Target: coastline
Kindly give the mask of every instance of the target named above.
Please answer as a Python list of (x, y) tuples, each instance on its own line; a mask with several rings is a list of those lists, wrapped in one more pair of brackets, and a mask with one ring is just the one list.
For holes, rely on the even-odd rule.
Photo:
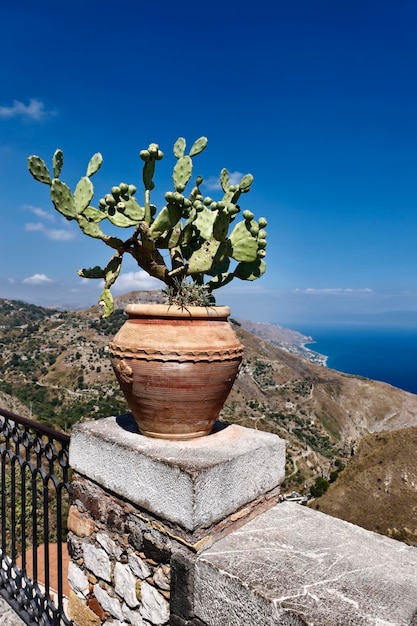
[(238, 319), (236, 322), (246, 330), (263, 339), (272, 343), (287, 352), (305, 359), (311, 362), (322, 366), (327, 367), (328, 356), (317, 352), (306, 346), (309, 344), (315, 344), (316, 340), (310, 335), (306, 335), (299, 331), (275, 324), (267, 322), (253, 322), (249, 320)]
[(301, 340), (299, 344), (291, 345), (285, 344), (277, 345), (286, 351), (306, 359), (313, 363), (317, 364), (324, 367), (327, 367), (328, 356), (317, 352), (307, 347), (307, 345), (316, 343), (312, 337), (308, 336), (302, 336)]

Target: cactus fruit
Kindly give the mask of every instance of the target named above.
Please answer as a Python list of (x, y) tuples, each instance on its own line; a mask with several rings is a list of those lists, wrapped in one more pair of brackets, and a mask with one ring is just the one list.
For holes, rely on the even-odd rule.
[[(62, 150), (55, 150), (52, 161), (53, 176), (45, 163), (40, 157), (33, 155), (28, 158), (28, 170), (35, 179), (49, 186), (52, 202), (56, 210), (69, 220), (76, 220), (83, 233), (93, 238), (100, 239), (115, 251), (106, 268), (97, 267), (79, 270), (80, 277), (104, 280), (104, 288), (99, 300), (104, 307), (104, 315), (109, 316), (113, 309), (113, 301), (110, 289), (120, 274), (124, 253), (130, 254), (142, 269), (165, 283), (173, 303), (178, 292), (178, 301), (183, 301), (185, 284), (191, 284), (192, 301), (187, 300), (188, 304), (214, 303), (212, 291), (227, 284), (234, 278), (253, 281), (265, 273), (266, 219), (262, 217), (256, 221), (252, 212), (246, 209), (242, 213), (243, 220), (230, 227), (241, 210), (238, 204), (239, 196), (249, 192), (253, 181), (252, 174), (244, 175), (238, 184), (231, 184), (229, 172), (224, 168), (220, 172), (220, 183), (224, 196), (216, 201), (202, 193), (203, 178), (199, 175), (187, 197), (184, 192), (192, 177), (194, 158), (207, 147), (207, 137), (199, 137), (186, 155), (186, 140), (181, 137), (174, 144), (175, 163), (172, 175), (174, 190), (165, 194), (166, 205), (159, 211), (150, 203), (150, 193), (153, 189), (156, 162), (163, 158), (163, 153), (154, 142), (139, 153), (143, 166), (144, 206), (134, 197), (137, 191), (134, 185), (122, 182), (115, 186), (98, 201), (98, 208), (91, 205), (95, 193), (91, 178), (102, 167), (103, 159), (100, 153), (94, 154), (88, 163), (86, 175), (80, 178), (73, 193), (60, 178), (64, 160)], [(124, 240), (105, 234), (100, 225), (106, 219), (115, 226), (123, 228), (133, 227), (134, 232)], [(170, 255), (163, 256), (160, 250), (168, 250)]]

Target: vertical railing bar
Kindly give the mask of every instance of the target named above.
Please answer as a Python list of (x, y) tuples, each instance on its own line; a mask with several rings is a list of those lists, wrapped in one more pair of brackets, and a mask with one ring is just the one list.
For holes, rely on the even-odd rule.
[(6, 477), (6, 460), (7, 452), (2, 451), (1, 458), (2, 456), (1, 469), (1, 522), (2, 536), (1, 540), (2, 550), (2, 554), (5, 555), (7, 551), (6, 532), (7, 525), (6, 512), (6, 496), (7, 492)]
[(37, 581), (38, 575), (38, 571), (37, 548), (38, 548), (37, 535), (38, 526), (37, 519), (37, 484), (38, 470), (36, 469), (32, 471), (32, 572), (33, 580)]
[(16, 527), (16, 456), (11, 461), (11, 493), (10, 497), (11, 519), (11, 526), (10, 530), (11, 540), (11, 557), (14, 563), (17, 557), (16, 536), (14, 530)]
[(59, 520), (62, 520), (62, 483), (56, 487), (56, 495), (57, 509), (56, 513), (57, 521), (57, 577), (58, 607), (61, 612), (63, 609), (63, 563), (62, 544), (63, 540), (62, 533), (62, 524), (58, 523)]
[(23, 463), (21, 467), (21, 499), (22, 503), (21, 524), (21, 542), (22, 570), (26, 571), (27, 564), (26, 545), (26, 463)]
[(43, 507), (44, 525), (43, 529), (44, 551), (44, 570), (45, 586), (46, 594), (49, 595), (50, 587), (49, 560), (49, 500), (48, 479), (47, 477), (44, 478), (43, 497)]

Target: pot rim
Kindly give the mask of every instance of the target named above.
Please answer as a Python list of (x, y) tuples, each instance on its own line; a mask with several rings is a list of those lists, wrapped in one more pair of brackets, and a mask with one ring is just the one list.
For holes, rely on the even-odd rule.
[(180, 307), (176, 305), (160, 304), (142, 304), (137, 303), (125, 305), (125, 313), (130, 317), (170, 318), (173, 319), (210, 319), (227, 320), (230, 315), (230, 307), (226, 306), (211, 306), (207, 307), (201, 306), (194, 306)]

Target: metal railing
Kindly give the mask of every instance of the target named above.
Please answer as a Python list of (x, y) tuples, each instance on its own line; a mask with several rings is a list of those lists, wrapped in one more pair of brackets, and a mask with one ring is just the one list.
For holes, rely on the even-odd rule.
[(67, 626), (72, 624), (65, 613), (66, 600), (64, 590), (67, 580), (67, 572), (63, 570), (66, 551), (66, 518), (69, 506), (68, 488), (69, 484), (69, 463), (68, 454), (70, 436), (0, 408), (0, 488), (1, 541), (0, 558), (0, 593), (26, 624), (45, 626)]

